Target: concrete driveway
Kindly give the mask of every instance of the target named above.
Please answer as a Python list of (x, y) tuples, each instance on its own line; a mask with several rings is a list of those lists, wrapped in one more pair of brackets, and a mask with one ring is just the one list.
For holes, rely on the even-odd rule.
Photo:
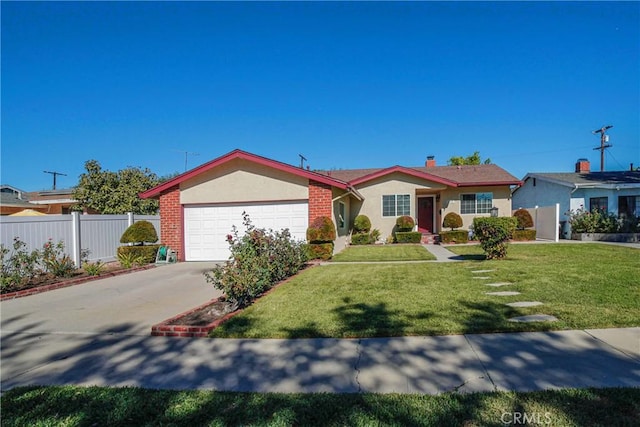
[(1, 326), (3, 334), (14, 332), (27, 333), (83, 334), (105, 333), (116, 333), (132, 335), (149, 335), (151, 326), (157, 323), (221, 295), (211, 284), (206, 283), (203, 273), (213, 267), (216, 263), (201, 262), (197, 263), (182, 263), (159, 266), (152, 269), (101, 279), (91, 282), (17, 299), (0, 302)]

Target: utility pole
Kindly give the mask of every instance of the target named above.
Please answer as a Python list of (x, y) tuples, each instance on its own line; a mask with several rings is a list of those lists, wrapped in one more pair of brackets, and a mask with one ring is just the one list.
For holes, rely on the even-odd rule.
[(610, 137), (606, 133), (607, 130), (613, 127), (612, 125), (608, 125), (596, 130), (592, 131), (593, 134), (597, 134), (600, 133), (601, 142), (599, 147), (594, 148), (594, 150), (600, 150), (600, 171), (604, 173), (604, 153), (606, 148), (612, 147), (612, 145), (608, 143)]
[(56, 179), (58, 175), (64, 176), (68, 176), (66, 174), (58, 172), (53, 171), (42, 171), (45, 173), (52, 174), (53, 176), (53, 190), (56, 190)]

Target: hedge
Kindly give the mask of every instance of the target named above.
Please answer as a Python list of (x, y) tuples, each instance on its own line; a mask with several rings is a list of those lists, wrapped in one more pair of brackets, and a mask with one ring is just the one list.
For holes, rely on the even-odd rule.
[(307, 255), (309, 259), (318, 259), (327, 260), (332, 258), (334, 246), (333, 241), (328, 243), (311, 243), (306, 245)]
[(523, 230), (515, 230), (513, 233), (512, 240), (517, 241), (528, 241), (535, 240), (536, 238), (536, 230), (534, 229), (527, 229)]
[(155, 262), (157, 252), (161, 245), (147, 245), (143, 246), (121, 246), (117, 248), (117, 255), (119, 256), (123, 255), (126, 256), (133, 255), (133, 257), (141, 260), (145, 264)]
[(307, 240), (311, 243), (325, 243), (332, 242), (336, 237), (336, 233), (335, 226), (333, 222), (329, 217), (322, 216), (316, 218), (311, 224), (308, 228), (306, 234)]
[(366, 245), (375, 243), (375, 241), (369, 233), (359, 233), (357, 234), (353, 234), (351, 237), (351, 244), (354, 245)]
[(453, 231), (444, 231), (439, 234), (441, 243), (468, 243), (468, 230), (455, 230)]
[(395, 242), (398, 243), (421, 243), (422, 233), (418, 232), (396, 232), (395, 235)]

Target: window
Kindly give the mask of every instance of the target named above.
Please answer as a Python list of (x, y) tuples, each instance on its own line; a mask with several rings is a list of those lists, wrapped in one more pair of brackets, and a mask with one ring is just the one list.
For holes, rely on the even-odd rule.
[(636, 216), (640, 216), (640, 196), (620, 196), (618, 199), (618, 208), (619, 216), (624, 217)]
[(339, 224), (338, 225), (341, 229), (345, 228), (346, 222), (345, 224), (345, 220), (346, 210), (345, 203), (341, 202), (339, 202), (338, 209), (338, 220)]
[(393, 217), (406, 215), (410, 215), (410, 195), (406, 194), (407, 195), (382, 195), (382, 211), (384, 217), (393, 216)]
[(608, 210), (608, 197), (597, 197), (595, 198), (590, 198), (589, 200), (590, 204), (589, 211), (591, 212), (597, 209), (597, 210), (607, 214)]
[(478, 193), (474, 194), (461, 194), (461, 214), (469, 214), (490, 213), (491, 209), (493, 206), (493, 198), (492, 193)]

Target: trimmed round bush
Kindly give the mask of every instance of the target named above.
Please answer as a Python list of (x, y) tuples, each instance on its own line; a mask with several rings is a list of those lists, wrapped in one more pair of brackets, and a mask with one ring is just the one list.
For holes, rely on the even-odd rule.
[(517, 228), (521, 230), (528, 228), (535, 226), (534, 225), (532, 217), (529, 212), (525, 209), (521, 208), (516, 211), (513, 215), (517, 220)]
[(406, 215), (404, 216), (397, 217), (396, 224), (398, 231), (403, 232), (407, 232), (412, 231), (415, 225), (415, 223), (412, 217)]
[(308, 228), (306, 235), (308, 242), (313, 243), (323, 243), (330, 242), (334, 241), (336, 237), (336, 233), (335, 226), (332, 220), (328, 217), (324, 216), (320, 216), (315, 219)]
[(136, 222), (127, 228), (121, 237), (120, 242), (124, 244), (131, 243), (138, 245), (142, 245), (145, 243), (156, 243), (158, 240), (158, 236), (154, 226), (148, 221), (143, 220)]
[(460, 215), (454, 212), (450, 212), (445, 215), (443, 222), (443, 227), (450, 228), (452, 232), (454, 229), (462, 227), (463, 223), (463, 221)]
[(367, 215), (359, 215), (355, 218), (354, 223), (354, 231), (357, 233), (367, 233), (370, 231), (371, 227), (371, 222)]

